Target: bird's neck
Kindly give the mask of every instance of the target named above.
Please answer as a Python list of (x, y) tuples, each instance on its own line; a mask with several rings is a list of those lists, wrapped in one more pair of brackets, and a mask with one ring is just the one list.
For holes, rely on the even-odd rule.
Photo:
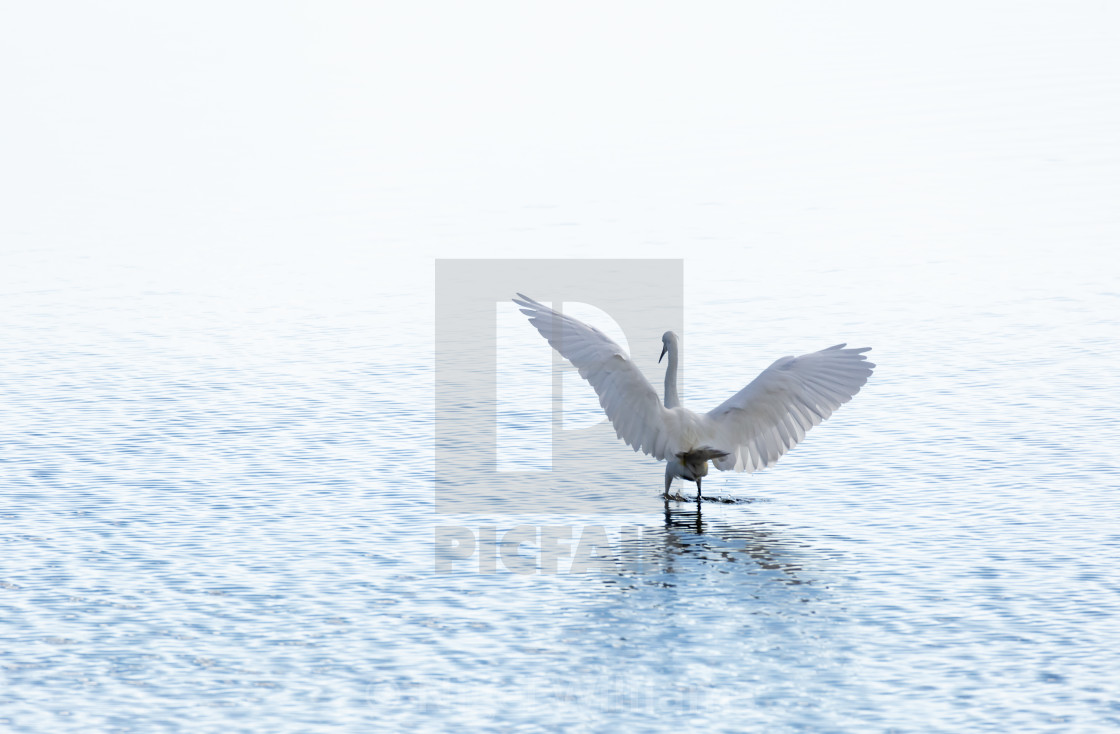
[(674, 408), (681, 406), (677, 388), (678, 356), (676, 348), (670, 348), (668, 352), (668, 363), (665, 378), (664, 402), (667, 408)]

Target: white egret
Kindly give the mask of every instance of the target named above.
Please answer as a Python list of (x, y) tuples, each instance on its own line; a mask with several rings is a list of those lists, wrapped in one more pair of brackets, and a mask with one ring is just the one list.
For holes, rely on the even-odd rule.
[(617, 435), (630, 446), (665, 462), (665, 494), (676, 476), (697, 483), (697, 501), (701, 500), (701, 478), (707, 475), (709, 460), (721, 471), (755, 471), (773, 463), (804, 438), (807, 431), (824, 420), (861, 390), (875, 366), (862, 355), (871, 348), (846, 348), (845, 343), (797, 357), (787, 356), (777, 360), (742, 390), (708, 413), (699, 414), (681, 406), (677, 388), (677, 373), (680, 348), (678, 335), (668, 330), (663, 336), (661, 358), (668, 354), (663, 406), (651, 384), (621, 347), (597, 329), (558, 312), (520, 293), (514, 301), (551, 346), (576, 367), (580, 375), (592, 385)]

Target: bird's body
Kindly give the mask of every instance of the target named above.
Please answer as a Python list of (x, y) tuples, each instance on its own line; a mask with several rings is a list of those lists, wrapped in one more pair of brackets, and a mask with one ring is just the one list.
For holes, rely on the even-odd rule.
[(810, 430), (858, 392), (875, 367), (861, 354), (870, 348), (848, 349), (842, 344), (798, 357), (783, 357), (772, 364), (747, 386), (710, 412), (698, 413), (681, 406), (677, 386), (680, 340), (672, 331), (664, 333), (662, 356), (668, 355), (663, 405), (651, 385), (619, 346), (599, 330), (557, 312), (519, 293), (515, 301), (533, 324), (557, 351), (571, 362), (594, 389), (618, 436), (634, 449), (666, 461), (665, 490), (667, 494), (674, 477), (696, 482), (700, 499), (701, 478), (707, 475), (710, 461), (720, 470), (754, 471), (775, 462)]

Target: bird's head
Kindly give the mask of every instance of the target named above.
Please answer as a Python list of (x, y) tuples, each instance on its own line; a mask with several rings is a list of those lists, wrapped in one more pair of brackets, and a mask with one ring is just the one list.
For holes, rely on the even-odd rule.
[(658, 361), (660, 363), (661, 360), (669, 350), (671, 346), (675, 347), (678, 341), (677, 335), (672, 331), (667, 331), (663, 334), (662, 341), (664, 346)]

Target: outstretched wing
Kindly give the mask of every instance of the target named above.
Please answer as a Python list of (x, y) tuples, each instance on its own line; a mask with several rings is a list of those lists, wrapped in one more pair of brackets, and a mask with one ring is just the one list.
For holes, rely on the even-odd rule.
[(729, 454), (713, 462), (719, 470), (752, 471), (763, 468), (774, 462), (804, 438), (806, 432), (830, 416), (838, 407), (852, 398), (866, 382), (875, 366), (862, 355), (871, 348), (846, 348), (843, 343), (824, 350), (796, 357), (784, 357), (776, 361), (741, 391), (707, 414), (714, 445)]
[(659, 459), (665, 459), (670, 436), (666, 420), (666, 411), (652, 386), (621, 347), (597, 329), (558, 312), (518, 292), (514, 301), (551, 346), (575, 366), (581, 376), (590, 383), (598, 395), (600, 403), (619, 437), (636, 450), (640, 450)]

